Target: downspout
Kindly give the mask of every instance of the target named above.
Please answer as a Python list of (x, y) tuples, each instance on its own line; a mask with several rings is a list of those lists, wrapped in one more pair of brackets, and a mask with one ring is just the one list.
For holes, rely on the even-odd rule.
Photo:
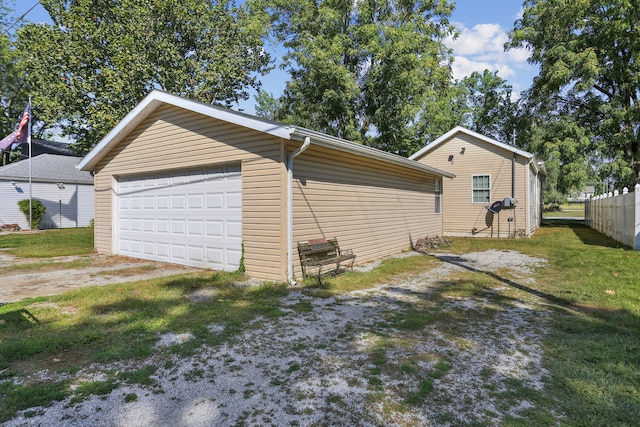
[(290, 154), (287, 159), (287, 171), (288, 175), (287, 184), (287, 257), (288, 279), (289, 284), (293, 286), (297, 284), (294, 279), (293, 274), (293, 255), (292, 251), (293, 243), (293, 159), (307, 149), (310, 145), (310, 137), (305, 137), (303, 145)]
[[(525, 197), (526, 202), (525, 211), (526, 219), (525, 223), (526, 227), (526, 233), (529, 238), (531, 235), (531, 214), (531, 202), (530, 198), (532, 197), (531, 178), (531, 167), (533, 163), (533, 156), (527, 164), (526, 175), (526, 183), (527, 193)], [(533, 195), (534, 199), (537, 192), (537, 188)]]
[(513, 153), (512, 161), (512, 165), (511, 194), (511, 198), (515, 198), (515, 183), (516, 163), (516, 153)]

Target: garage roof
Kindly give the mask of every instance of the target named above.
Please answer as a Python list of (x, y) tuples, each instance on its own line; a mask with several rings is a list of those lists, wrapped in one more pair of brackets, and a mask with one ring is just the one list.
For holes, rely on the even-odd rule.
[(302, 141), (306, 137), (311, 138), (311, 143), (362, 156), (379, 160), (409, 168), (418, 171), (443, 176), (449, 178), (454, 178), (453, 174), (421, 164), (403, 157), (367, 146), (358, 144), (304, 128), (279, 123), (254, 116), (180, 97), (158, 90), (153, 90), (102, 139), (82, 160), (77, 166), (78, 169), (92, 171), (101, 159), (131, 131), (163, 104), (168, 104), (210, 117), (282, 138), (288, 140)]

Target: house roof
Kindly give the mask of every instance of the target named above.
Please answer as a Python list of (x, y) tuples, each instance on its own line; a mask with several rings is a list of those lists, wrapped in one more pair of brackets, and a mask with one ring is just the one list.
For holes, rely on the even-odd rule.
[(82, 160), (76, 167), (82, 170), (93, 170), (102, 158), (131, 131), (163, 104), (171, 105), (210, 117), (288, 140), (303, 141), (306, 137), (310, 138), (312, 144), (323, 146), (341, 151), (398, 165), (422, 172), (453, 178), (453, 174), (421, 164), (397, 155), (300, 127), (279, 123), (254, 116), (180, 97), (161, 91), (153, 90), (102, 139)]
[[(42, 154), (31, 159), (31, 175), (32, 181), (49, 182), (58, 182), (80, 184), (93, 184), (93, 177), (89, 172), (77, 170), (76, 166), (79, 160), (78, 157), (50, 154)], [(25, 181), (29, 179), (29, 159), (16, 162), (0, 167), (0, 179), (11, 180)]]
[[(82, 156), (78, 154), (66, 143), (36, 139), (32, 139), (31, 143), (32, 147), (32, 157), (35, 157), (41, 154), (54, 154), (78, 157)], [(28, 143), (24, 141), (20, 146), (22, 154), (22, 159), (28, 158), (29, 152)]]
[(473, 131), (461, 126), (457, 126), (452, 129), (424, 147), (409, 157), (412, 160), (416, 160), (422, 157), (457, 134), (462, 133), (480, 140), (486, 143), (493, 145), (531, 160), (537, 172), (539, 170), (541, 165), (535, 160), (535, 156), (533, 154), (515, 147), (498, 141), (481, 134)]

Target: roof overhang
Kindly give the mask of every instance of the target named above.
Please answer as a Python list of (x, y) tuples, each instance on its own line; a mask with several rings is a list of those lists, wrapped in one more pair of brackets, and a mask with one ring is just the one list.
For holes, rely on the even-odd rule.
[(306, 136), (310, 138), (312, 144), (318, 145), (385, 162), (409, 168), (420, 172), (438, 175), (449, 178), (455, 178), (453, 174), (434, 168), (419, 163), (397, 155), (314, 131), (263, 119), (250, 115), (187, 99), (158, 90), (153, 90), (109, 132), (80, 162), (76, 167), (81, 170), (94, 170), (97, 165), (105, 156), (113, 148), (134, 129), (161, 106), (167, 104), (240, 126), (287, 140), (303, 141)]

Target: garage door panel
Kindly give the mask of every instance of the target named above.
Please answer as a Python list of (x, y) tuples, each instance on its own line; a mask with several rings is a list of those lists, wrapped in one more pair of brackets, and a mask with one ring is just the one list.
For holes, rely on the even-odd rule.
[(241, 238), (242, 234), (242, 227), (241, 222), (237, 221), (226, 221), (225, 226), (226, 224), (226, 231), (225, 236), (228, 238)]
[(204, 235), (204, 221), (202, 220), (190, 220), (187, 222), (188, 228), (188, 235), (193, 236), (200, 236)]
[(152, 256), (156, 254), (156, 246), (154, 242), (150, 242), (146, 241), (147, 242), (143, 242), (142, 246), (143, 254), (150, 256)]
[(242, 202), (240, 165), (144, 177), (123, 177), (118, 184), (118, 253), (128, 255), (201, 267), (232, 270), (237, 268), (241, 257), (242, 227)]
[(242, 252), (241, 251), (233, 250), (230, 250), (226, 251), (227, 258), (227, 262), (235, 265), (239, 265), (242, 254)]
[(188, 258), (193, 261), (198, 262), (203, 262), (206, 260), (204, 255), (205, 253), (205, 248), (202, 246), (196, 246), (188, 245), (187, 248)]
[(171, 255), (172, 259), (186, 261), (186, 245), (175, 244), (171, 244)]
[(156, 233), (169, 234), (170, 228), (170, 221), (166, 219), (157, 219), (156, 222)]
[(189, 194), (188, 197), (188, 209), (191, 211), (198, 209), (196, 210), (202, 210), (204, 206), (204, 195), (202, 194)]
[(186, 196), (182, 195), (175, 195), (171, 196), (171, 209), (174, 210), (184, 210), (186, 207)]
[(206, 222), (206, 236), (209, 237), (221, 237), (223, 236), (223, 232), (224, 222), (220, 220), (221, 221), (218, 221), (210, 220)]
[(154, 210), (155, 208), (155, 203), (156, 197), (154, 196), (144, 196), (143, 199), (143, 209), (148, 210)]
[(184, 220), (172, 220), (171, 223), (171, 233), (175, 235), (176, 234), (184, 235), (186, 232), (186, 221)]
[(240, 209), (242, 205), (242, 198), (241, 193), (227, 193), (227, 197), (226, 206), (229, 209)]
[(166, 243), (158, 243), (157, 241), (156, 246), (156, 255), (161, 258), (167, 261), (170, 257), (170, 245)]

